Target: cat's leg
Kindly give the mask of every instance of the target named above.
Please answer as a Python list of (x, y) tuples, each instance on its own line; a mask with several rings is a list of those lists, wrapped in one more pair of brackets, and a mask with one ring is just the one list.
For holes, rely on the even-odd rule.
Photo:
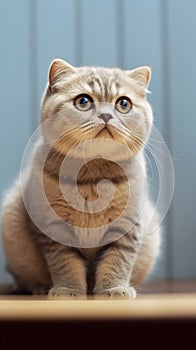
[(50, 297), (68, 298), (85, 298), (87, 293), (87, 287), (86, 276), (87, 274), (86, 261), (79, 251), (71, 247), (67, 247), (52, 240), (44, 235), (39, 236), (39, 242), (42, 246), (43, 250), (52, 279), (53, 287), (50, 289), (49, 294)]
[(136, 260), (134, 264), (133, 270), (131, 275), (131, 279), (130, 281), (131, 285), (136, 286), (140, 285), (145, 279), (151, 270), (155, 262), (160, 250), (160, 228), (156, 229), (153, 233), (148, 234), (148, 233), (144, 235)]
[(26, 211), (21, 197), (18, 193), (16, 196), (16, 190), (13, 190), (7, 197), (3, 204), (1, 229), (2, 233), (2, 239), (7, 269), (12, 275), (15, 281), (15, 285), (12, 292), (21, 293), (46, 294), (50, 287), (51, 283), (49, 272), (47, 268), (45, 260), (35, 239), (29, 228)]
[[(136, 286), (140, 285), (144, 281), (148, 274), (151, 270), (155, 262), (160, 250), (161, 240), (161, 228), (159, 224), (159, 215), (155, 211), (155, 209), (151, 202), (148, 200), (146, 204), (145, 210), (141, 220), (141, 224), (143, 228), (143, 233), (137, 257), (134, 264), (132, 272), (130, 281), (131, 285)], [(153, 221), (154, 227), (158, 227), (152, 232), (146, 232), (146, 224), (149, 223), (153, 216)]]
[[(108, 297), (113, 297), (118, 296), (135, 298), (136, 294), (135, 289), (130, 286), (130, 278), (133, 266), (137, 255), (138, 249), (138, 245), (137, 232), (131, 232), (124, 236), (119, 240), (103, 248), (101, 255), (98, 260), (95, 277), (95, 281), (94, 294), (100, 295)], [(135, 230), (137, 231), (137, 226)]]

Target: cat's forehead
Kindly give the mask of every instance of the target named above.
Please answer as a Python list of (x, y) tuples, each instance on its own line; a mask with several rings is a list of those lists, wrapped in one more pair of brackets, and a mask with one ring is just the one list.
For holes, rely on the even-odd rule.
[(109, 101), (111, 99), (115, 96), (121, 95), (126, 93), (128, 88), (128, 80), (124, 72), (119, 69), (115, 68), (89, 67), (82, 67), (78, 69), (78, 73), (80, 77), (80, 86), (84, 88), (86, 92), (99, 96)]

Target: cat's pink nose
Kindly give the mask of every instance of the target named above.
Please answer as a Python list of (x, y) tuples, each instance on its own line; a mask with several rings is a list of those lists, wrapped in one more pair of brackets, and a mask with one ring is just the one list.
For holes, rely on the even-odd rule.
[(105, 113), (103, 113), (99, 115), (99, 118), (104, 119), (102, 120), (106, 123), (108, 123), (108, 121), (112, 118), (113, 118), (111, 114)]

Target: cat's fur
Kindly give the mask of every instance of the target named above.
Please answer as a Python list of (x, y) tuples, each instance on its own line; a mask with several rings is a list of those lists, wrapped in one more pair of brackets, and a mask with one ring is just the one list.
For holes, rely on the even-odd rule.
[[(54, 130), (62, 134), (64, 124), (69, 125), (69, 131), (54, 143), (44, 165), (44, 185), (48, 199), (56, 213), (64, 220), (74, 225), (72, 234), (79, 235), (77, 227), (98, 227), (110, 223), (120, 215), (126, 204), (129, 189), (127, 179), (122, 169), (115, 162), (121, 162), (126, 169), (132, 191), (128, 219), (133, 224), (129, 232), (109, 244), (88, 248), (73, 247), (58, 243), (40, 231), (32, 221), (25, 207), (21, 193), (19, 180), (10, 189), (4, 199), (2, 211), (2, 237), (8, 272), (12, 274), (16, 282), (18, 290), (34, 293), (47, 293), (51, 296), (68, 297), (84, 297), (88, 294), (108, 296), (135, 296), (134, 287), (142, 282), (152, 267), (159, 250), (160, 234), (159, 229), (150, 234), (147, 233), (148, 225), (153, 208), (149, 200), (146, 200), (145, 210), (140, 219), (143, 202), (145, 201), (146, 177), (141, 175), (141, 169), (138, 165), (138, 158), (145, 176), (146, 172), (143, 150), (149, 136), (152, 125), (152, 112), (149, 104), (146, 99), (146, 93), (151, 73), (149, 67), (141, 67), (131, 71), (124, 71), (117, 69), (86, 67), (74, 68), (64, 61), (56, 59), (51, 65), (49, 72), (49, 83), (43, 98), (41, 118), (42, 123), (50, 119), (52, 115), (57, 114), (56, 118), (50, 129), (42, 128), (43, 137), (35, 146), (34, 157), (32, 161), (32, 168), (26, 183), (22, 183), (23, 191), (27, 192), (31, 202), (38, 207), (42, 222), (49, 220), (47, 213), (39, 199), (38, 190), (35, 178), (40, 169), (40, 153), (45, 143), (51, 144)], [(78, 176), (78, 188), (81, 195), (88, 201), (94, 201), (97, 197), (97, 184), (104, 178), (111, 180), (115, 185), (115, 195), (108, 207), (97, 213), (78, 212), (63, 199), (59, 186), (59, 170), (63, 160), (69, 150), (85, 140), (93, 140), (97, 138), (113, 139), (129, 147), (131, 156), (124, 164), (123, 155), (114, 155), (114, 162), (98, 158), (84, 165)], [(102, 130), (105, 124), (103, 120), (99, 118), (100, 113), (109, 113), (103, 109), (92, 115), (84, 112), (80, 113), (73, 104), (75, 97), (83, 93), (90, 95), (95, 102), (108, 102), (113, 106), (119, 96), (128, 96), (132, 102), (133, 106), (130, 115), (122, 115), (113, 110), (108, 110), (112, 117), (108, 122), (110, 132), (106, 129)], [(72, 194), (71, 174), (67, 167), (69, 181), (65, 185)], [(102, 232), (100, 240), (107, 236), (110, 232)], [(120, 226), (112, 229), (117, 233), (121, 230)], [(82, 125), (89, 122), (88, 127)], [(64, 116), (58, 120), (58, 115)], [(107, 197), (107, 185), (105, 191)]]

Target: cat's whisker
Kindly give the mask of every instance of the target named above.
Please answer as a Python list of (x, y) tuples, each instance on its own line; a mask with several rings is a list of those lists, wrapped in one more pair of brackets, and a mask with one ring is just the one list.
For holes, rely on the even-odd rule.
[(164, 144), (164, 141), (158, 140), (155, 139), (150, 136), (149, 139), (151, 141), (158, 144)]
[(119, 122), (118, 121), (119, 128), (118, 126), (115, 128), (121, 131), (123, 130), (125, 132), (129, 135), (130, 135), (130, 130), (123, 124)]
[(123, 129), (119, 130), (122, 134), (123, 136), (127, 136), (128, 138), (133, 140), (137, 142), (137, 143), (139, 142), (141, 147), (143, 146), (145, 147), (147, 143), (141, 139), (138, 135), (138, 134), (135, 133), (131, 131), (123, 125), (122, 124), (122, 128)]
[[(161, 147), (159, 149), (156, 145), (155, 146), (153, 142), (150, 142), (150, 138), (145, 142), (141, 139), (140, 139), (146, 149), (147, 148), (151, 153), (153, 157), (154, 155), (153, 149), (159, 152), (160, 154), (161, 155), (165, 157), (171, 157), (168, 153), (164, 152)], [(139, 140), (139, 133), (133, 133)], [(164, 142), (162, 141), (160, 141), (160, 144), (164, 145)]]
[(133, 141), (133, 145), (136, 151), (136, 154), (138, 152), (143, 145), (143, 143), (141, 143), (139, 139), (135, 139), (137, 138), (131, 136), (131, 138), (129, 138)]
[(132, 150), (133, 148), (134, 153), (137, 153), (138, 152), (138, 148), (137, 148), (133, 139), (131, 138), (130, 137), (129, 142), (131, 142)]
[(82, 127), (83, 132), (85, 132), (89, 130), (92, 130), (93, 129), (93, 125), (92, 124), (84, 127)]
[(165, 152), (160, 148), (156, 147), (154, 144), (148, 143), (147, 142), (147, 147), (145, 147), (149, 150), (153, 150), (151, 151), (155, 150), (159, 152), (160, 154), (161, 155), (165, 157), (169, 157), (173, 159), (175, 159), (169, 155), (169, 154)]
[[(151, 143), (153, 146), (153, 142), (160, 144), (164, 144), (164, 141), (158, 140), (155, 139), (150, 136), (149, 137), (147, 142), (150, 143), (148, 142), (152, 141)], [(137, 132), (132, 131), (130, 132), (138, 137), (142, 137), (142, 134), (138, 132)]]
[[(124, 140), (126, 144), (127, 147), (130, 142), (135, 152), (136, 153), (137, 153), (139, 149), (140, 148), (143, 144), (138, 138), (136, 139), (130, 132), (129, 130), (129, 134), (126, 129), (123, 128), (119, 129), (121, 128), (116, 128), (117, 133), (122, 137), (122, 140)], [(138, 144), (139, 143), (139, 147), (138, 149), (135, 144)], [(127, 143), (128, 141), (128, 145)]]
[(94, 124), (94, 122), (93, 121), (90, 121), (86, 122), (86, 123), (81, 125), (82, 128), (86, 128), (84, 127)]
[(115, 131), (119, 134), (124, 137), (125, 136), (127, 136), (129, 139), (130, 135), (130, 130), (128, 133), (124, 128), (115, 126)]

